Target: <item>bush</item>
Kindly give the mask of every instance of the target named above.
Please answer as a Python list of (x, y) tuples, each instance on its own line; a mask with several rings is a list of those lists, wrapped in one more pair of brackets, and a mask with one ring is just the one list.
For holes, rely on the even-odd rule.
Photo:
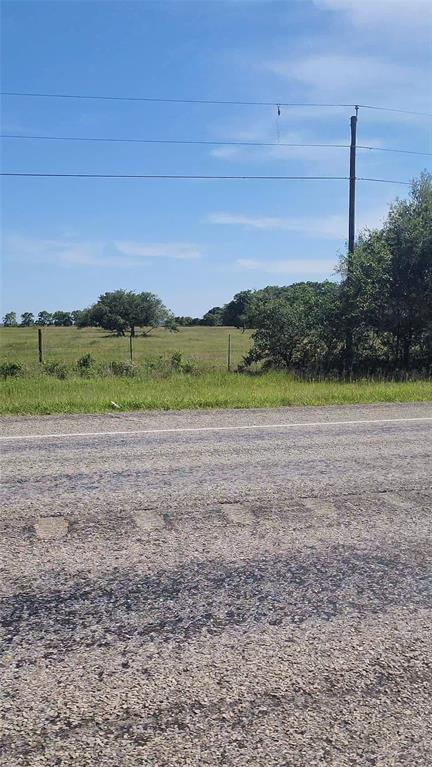
[(55, 378), (59, 378), (63, 381), (67, 376), (69, 372), (67, 365), (63, 362), (53, 361), (55, 362), (45, 362), (43, 368), (43, 372), (50, 376), (54, 376)]
[(137, 375), (139, 371), (137, 366), (130, 362), (126, 362), (112, 361), (109, 365), (109, 370), (112, 375), (120, 377), (133, 377)]
[(85, 355), (78, 359), (76, 364), (79, 374), (83, 376), (88, 375), (92, 372), (95, 366), (95, 360), (90, 353), (85, 354)]
[(0, 374), (5, 380), (9, 377), (16, 377), (24, 374), (24, 367), (20, 363), (14, 362), (5, 362), (0, 365)]
[(197, 366), (195, 362), (186, 358), (182, 352), (178, 351), (173, 354), (171, 358), (171, 368), (174, 372), (189, 373), (197, 373)]
[(67, 366), (63, 363), (56, 361), (52, 361), (54, 362), (44, 363), (43, 369), (46, 374), (50, 376), (56, 377), (61, 380), (64, 380), (68, 374), (68, 370)]

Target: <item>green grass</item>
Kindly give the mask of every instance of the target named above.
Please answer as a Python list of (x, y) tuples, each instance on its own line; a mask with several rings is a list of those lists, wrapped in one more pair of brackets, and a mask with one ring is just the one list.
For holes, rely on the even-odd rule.
[[(235, 368), (250, 347), (250, 330), (243, 333), (235, 328), (217, 327), (189, 327), (180, 329), (176, 334), (162, 329), (156, 329), (149, 337), (138, 336), (133, 339), (133, 358), (138, 365), (147, 359), (162, 356), (168, 359), (174, 352), (181, 351), (187, 357), (197, 362), (201, 370), (226, 370), (227, 360), (228, 335), (231, 334), (232, 356), (232, 363)], [(102, 329), (92, 328), (85, 329), (48, 327), (43, 329), (44, 358), (47, 362), (58, 361), (71, 365), (88, 352), (100, 363), (106, 363), (113, 360), (122, 361), (129, 361), (129, 337), (115, 337)], [(0, 339), (1, 361), (19, 362), (36, 371), (38, 367), (38, 339), (37, 328), (0, 328)]]
[(85, 379), (76, 377), (60, 380), (40, 375), (29, 378), (9, 379), (2, 384), (3, 395), (0, 401), (0, 414), (17, 414), (84, 413), (112, 411), (111, 400), (120, 405), (122, 410), (209, 408), (235, 408), (268, 407), (295, 405), (330, 405), (393, 402), (411, 402), (432, 400), (432, 381), (393, 383), (356, 382), (352, 383), (318, 382), (304, 382), (293, 380), (285, 373), (269, 373), (253, 376), (213, 372), (193, 376), (177, 374), (161, 379), (95, 378)]
[[(227, 328), (194, 327), (181, 329), (177, 334), (158, 329), (148, 338), (138, 336), (134, 341), (134, 360), (140, 368), (136, 377), (118, 377), (96, 374), (89, 378), (82, 378), (74, 372), (77, 359), (90, 351), (100, 368), (113, 360), (129, 361), (129, 339), (112, 336), (99, 329), (43, 328), (45, 361), (66, 363), (69, 372), (65, 381), (42, 373), (38, 361), (36, 328), (0, 328), (1, 361), (18, 362), (25, 366), (25, 375), (0, 382), (0, 415), (103, 412), (113, 410), (112, 401), (118, 403), (122, 410), (208, 408), (239, 408), (299, 405), (327, 405), (390, 402), (432, 401), (432, 381), (422, 381), (398, 383), (361, 381), (353, 383), (321, 382), (301, 382), (281, 372), (246, 375), (226, 372), (228, 333), (232, 340), (232, 363), (234, 369), (250, 346), (250, 334)], [(154, 370), (145, 372), (143, 363), (147, 360), (169, 359), (177, 350), (196, 362), (198, 373), (194, 375), (170, 373), (170, 364), (156, 365)]]

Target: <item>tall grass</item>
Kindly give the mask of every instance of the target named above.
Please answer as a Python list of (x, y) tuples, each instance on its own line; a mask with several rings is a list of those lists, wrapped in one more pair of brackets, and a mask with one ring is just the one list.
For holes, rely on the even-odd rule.
[(76, 376), (60, 380), (42, 375), (9, 379), (1, 384), (0, 413), (4, 415), (107, 412), (114, 409), (112, 402), (117, 403), (122, 411), (154, 409), (231, 408), (271, 407), (297, 405), (331, 405), (393, 402), (432, 401), (432, 381), (400, 382), (379, 382), (361, 381), (353, 383), (325, 382), (305, 382), (294, 380), (283, 372), (270, 372), (255, 376), (214, 372), (197, 375), (173, 374), (169, 377), (157, 379), (101, 377), (84, 378)]

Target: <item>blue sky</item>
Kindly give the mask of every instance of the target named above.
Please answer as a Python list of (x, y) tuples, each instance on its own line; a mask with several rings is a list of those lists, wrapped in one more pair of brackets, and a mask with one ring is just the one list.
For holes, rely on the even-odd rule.
[[(290, 2), (41, 2), (3, 2), (3, 90), (222, 100), (365, 103), (432, 113), (431, 60), (432, 4), (427, 0), (305, 0)], [(91, 304), (101, 292), (118, 288), (155, 291), (176, 314), (199, 314), (230, 299), (237, 290), (334, 276), (334, 266), (346, 243), (347, 182), (253, 181), (102, 180), (7, 178), (3, 180), (3, 311), (74, 309)], [(282, 108), (279, 118), (274, 107), (202, 105), (4, 97), (2, 115), (2, 133), (127, 138), (313, 143), (348, 142), (350, 108)], [(348, 150), (329, 148), (247, 147), (67, 142), (3, 139), (4, 171), (245, 175), (348, 175)], [(397, 113), (359, 110), (358, 143), (431, 152), (431, 120)], [(357, 175), (408, 180), (431, 165), (429, 157), (359, 151)], [(393, 197), (407, 195), (407, 187), (358, 182), (358, 227), (380, 223)]]

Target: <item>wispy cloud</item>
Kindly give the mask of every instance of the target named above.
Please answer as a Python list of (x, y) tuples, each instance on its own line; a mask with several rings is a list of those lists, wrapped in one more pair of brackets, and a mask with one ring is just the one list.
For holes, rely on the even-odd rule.
[(319, 8), (335, 12), (343, 12), (356, 25), (363, 27), (374, 27), (378, 24), (384, 23), (391, 27), (402, 27), (405, 32), (407, 28), (416, 28), (430, 36), (430, 25), (432, 21), (432, 5), (429, 0), (314, 0), (314, 4)]
[[(394, 57), (364, 53), (351, 53), (335, 51), (319, 52), (307, 55), (274, 58), (264, 63), (264, 69), (287, 81), (293, 86), (299, 85), (306, 89), (307, 99), (321, 103), (331, 102), (338, 103), (368, 103), (386, 106), (395, 106), (402, 105), (407, 109), (425, 110), (425, 101), (430, 90), (429, 81), (429, 73), (426, 69), (398, 61)], [(389, 120), (389, 115), (384, 114), (380, 116)], [(393, 113), (392, 120), (396, 119)]]
[[(347, 214), (335, 214), (324, 216), (290, 217), (256, 216), (226, 212), (216, 212), (208, 215), (207, 222), (219, 225), (234, 226), (241, 226), (247, 229), (252, 229), (268, 231), (287, 231), (299, 233), (314, 238), (323, 238), (337, 240), (345, 240), (347, 236)], [(358, 217), (358, 229), (366, 227), (373, 228), (381, 225), (387, 211), (387, 206), (361, 212)]]
[(336, 261), (310, 260), (294, 258), (295, 259), (277, 260), (273, 260), (237, 259), (236, 264), (243, 270), (251, 270), (277, 274), (288, 274), (294, 277), (301, 276), (329, 277), (334, 273), (335, 269)]
[(143, 258), (157, 258), (192, 259), (199, 259), (202, 255), (201, 249), (196, 245), (189, 243), (181, 243), (183, 242), (173, 243), (166, 242), (158, 243), (143, 243), (131, 241), (117, 241), (114, 243), (118, 251), (127, 255)]
[(270, 230), (281, 230), (301, 233), (311, 237), (323, 237), (333, 239), (344, 239), (346, 235), (346, 216), (340, 215), (334, 215), (315, 217), (285, 217), (263, 216), (252, 216), (223, 212), (210, 214), (207, 220), (211, 223), (222, 225), (233, 225), (242, 226), (249, 229)]
[(80, 266), (110, 268), (141, 267), (155, 258), (196, 259), (202, 255), (198, 246), (192, 244), (171, 242), (163, 243), (145, 243), (122, 241), (84, 241), (73, 238), (50, 239), (33, 237), (16, 234), (11, 234), (4, 237), (4, 242), (3, 246), (5, 257), (15, 261), (49, 263), (67, 266)]

